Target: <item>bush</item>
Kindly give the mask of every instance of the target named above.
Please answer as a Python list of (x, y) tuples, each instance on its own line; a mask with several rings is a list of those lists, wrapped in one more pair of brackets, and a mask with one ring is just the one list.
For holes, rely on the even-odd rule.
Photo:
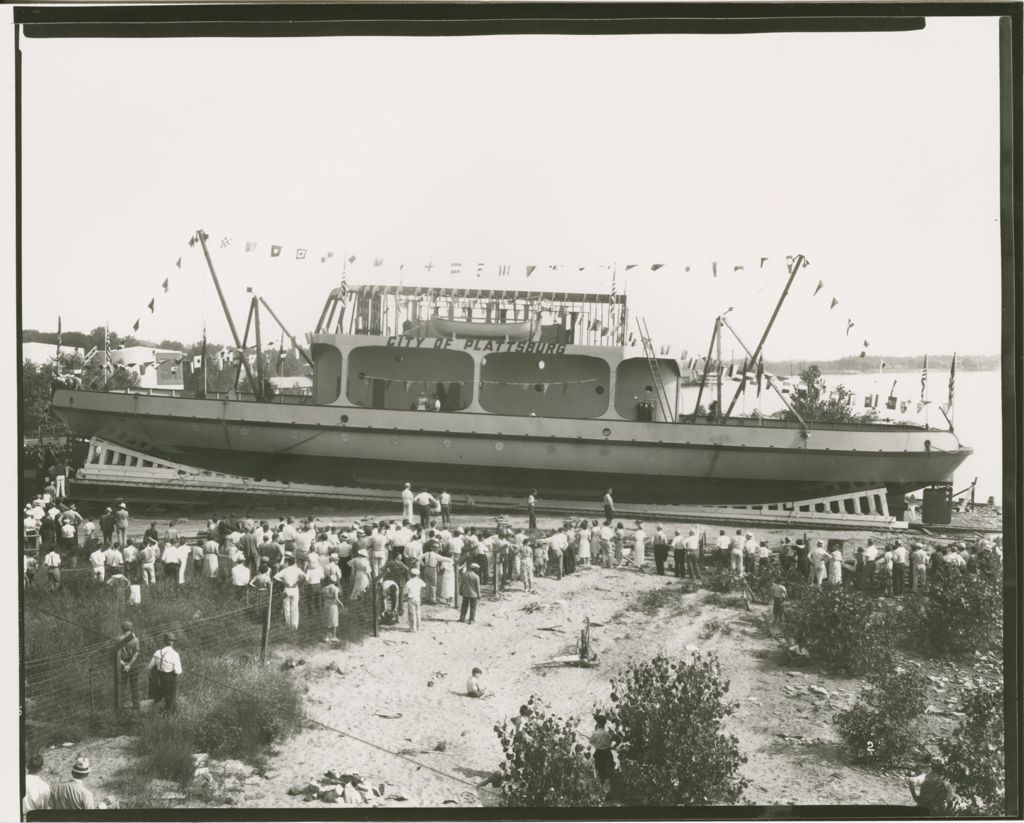
[(967, 801), (966, 813), (989, 816), (1007, 815), (1005, 792), (1004, 716), (1005, 710), (1002, 682), (994, 684), (986, 684), (968, 693), (962, 708), (965, 716), (952, 736), (939, 744), (946, 761), (946, 775), (960, 797)]
[(1002, 582), (997, 571), (969, 575), (961, 569), (941, 566), (929, 573), (926, 591), (912, 599), (907, 608), (909, 624), (912, 632), (924, 647), (935, 653), (955, 653), (970, 650), (990, 651), (1002, 648), (1003, 603)]
[(186, 782), (191, 778), (193, 753), (204, 752), (218, 758), (254, 759), (272, 741), (282, 739), (300, 727), (302, 715), (302, 695), (299, 686), (288, 673), (274, 668), (235, 664), (224, 661), (208, 661), (200, 671), (189, 672), (187, 694), (179, 694), (174, 717), (151, 716), (140, 723), (137, 734), (144, 763), (141, 768), (155, 777)]
[(610, 722), (621, 738), (619, 773), (621, 790), (630, 804), (665, 806), (725, 804), (738, 802), (748, 782), (738, 775), (739, 766), (747, 760), (739, 752), (736, 738), (723, 732), (722, 721), (737, 706), (723, 701), (729, 685), (723, 680), (716, 657), (695, 654), (691, 660), (672, 660), (660, 655), (648, 662), (630, 664), (624, 673), (612, 681), (611, 708), (607, 713)]
[(500, 790), (502, 807), (579, 807), (598, 806), (603, 803), (604, 792), (595, 774), (588, 747), (575, 734), (579, 719), (557, 717), (536, 696), (529, 699), (533, 714), (525, 719), (518, 731), (508, 722), (494, 726), (506, 758), (501, 767), (504, 777)]
[(892, 663), (898, 628), (895, 621), (882, 607), (877, 599), (858, 592), (831, 586), (809, 586), (800, 600), (787, 611), (786, 627), (797, 643), (805, 647), (812, 657), (828, 668), (840, 670), (857, 675), (881, 669)]
[(858, 701), (852, 708), (836, 715), (836, 723), (854, 762), (883, 765), (894, 763), (918, 744), (917, 720), (927, 705), (927, 680), (916, 670), (898, 668), (872, 674), (869, 678), (869, 687), (863, 691)]

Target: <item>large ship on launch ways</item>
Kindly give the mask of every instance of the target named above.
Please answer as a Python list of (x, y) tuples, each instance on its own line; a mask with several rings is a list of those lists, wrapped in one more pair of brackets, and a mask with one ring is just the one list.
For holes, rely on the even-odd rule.
[[(417, 487), (467, 492), (517, 494), (532, 489), (564, 499), (593, 499), (612, 486), (617, 500), (700, 505), (769, 504), (878, 490), (897, 517), (906, 493), (948, 481), (971, 452), (952, 431), (890, 423), (822, 423), (729, 416), (719, 400), (716, 412), (696, 417), (680, 407), (680, 390), (689, 372), (680, 360), (657, 355), (645, 333), (630, 347), (628, 306), (623, 295), (384, 286), (333, 289), (307, 342), (314, 383), (310, 397), (210, 394), (148, 390), (97, 391), (57, 389), (52, 405), (76, 437), (96, 438), (153, 456), (203, 469), (261, 479), (336, 486), (395, 488), (408, 481)], [(261, 386), (259, 375), (250, 375), (250, 386)], [(721, 389), (709, 383), (706, 398)]]

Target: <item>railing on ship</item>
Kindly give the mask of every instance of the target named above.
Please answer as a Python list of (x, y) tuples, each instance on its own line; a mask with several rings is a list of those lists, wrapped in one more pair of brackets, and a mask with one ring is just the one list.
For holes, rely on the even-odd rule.
[[(808, 425), (815, 430), (846, 431), (877, 431), (881, 430), (912, 431), (931, 431), (931, 427), (910, 423), (895, 423), (886, 422), (864, 423), (849, 422), (841, 423), (812, 421)], [(204, 399), (217, 400), (228, 400), (236, 402), (267, 402), (279, 404), (315, 405), (312, 397), (308, 395), (279, 394), (269, 401), (258, 401), (251, 393), (219, 392), (209, 391)], [(778, 419), (732, 416), (726, 425), (730, 427), (749, 427), (795, 429), (804, 428), (799, 422)], [(138, 394), (150, 396), (159, 396), (189, 398), (196, 399), (196, 395), (189, 391), (153, 388), (130, 388), (128, 389), (111, 389), (110, 393)], [(710, 421), (702, 417), (681, 414), (678, 422), (696, 425), (716, 425), (714, 421)], [(673, 423), (673, 421), (651, 421), (655, 423)], [(467, 412), (453, 411), (458, 414)]]
[(529, 328), (530, 339), (579, 345), (608, 346), (626, 345), (628, 335), (628, 309), (625, 295), (569, 292), (488, 289), (465, 289), (364, 285), (345, 289), (335, 289), (330, 293), (316, 327), (316, 333), (392, 336), (434, 336), (438, 334), (431, 320), (462, 324), (524, 325)]

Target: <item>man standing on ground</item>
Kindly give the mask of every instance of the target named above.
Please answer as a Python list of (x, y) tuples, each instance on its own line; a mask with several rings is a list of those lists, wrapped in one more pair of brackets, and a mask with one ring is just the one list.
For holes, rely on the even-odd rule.
[(926, 575), (928, 560), (923, 544), (918, 543), (914, 545), (914, 550), (911, 554), (911, 565), (913, 573), (911, 581), (911, 591), (914, 592), (924, 588), (926, 581)]
[(731, 541), (727, 534), (725, 529), (720, 529), (720, 534), (716, 541), (716, 545), (718, 550), (718, 562), (724, 568), (729, 568), (731, 559), (730, 556)]
[(668, 539), (663, 527), (660, 523), (653, 539), (653, 549), (656, 568), (656, 573), (660, 576), (665, 575), (665, 565), (668, 555)]
[(815, 546), (811, 551), (809, 555), (810, 569), (810, 577), (809, 582), (813, 585), (820, 586), (826, 577), (826, 561), (828, 557), (828, 553), (825, 549), (823, 540), (819, 539), (815, 541)]
[(466, 622), (467, 612), (469, 617), (468, 623), (472, 625), (475, 621), (477, 602), (480, 597), (480, 578), (478, 574), (480, 568), (477, 563), (470, 563), (468, 570), (463, 572), (461, 576), (459, 593), (462, 598), (459, 622)]
[(141, 573), (142, 577), (141, 581), (143, 585), (154, 585), (156, 580), (155, 569), (155, 564), (158, 554), (158, 548), (156, 542), (149, 538), (141, 552)]
[(874, 591), (876, 584), (876, 567), (878, 555), (878, 549), (873, 539), (869, 539), (865, 552), (865, 586), (868, 591)]
[(892, 575), (893, 596), (902, 596), (904, 588), (908, 558), (908, 553), (906, 548), (898, 538), (892, 551), (893, 570)]
[(51, 551), (45, 555), (43, 563), (46, 570), (48, 584), (51, 591), (55, 591), (59, 589), (61, 585), (61, 568), (62, 562), (60, 554), (55, 549), (51, 549)]
[(436, 601), (437, 571), (441, 556), (437, 550), (438, 546), (437, 541), (432, 539), (427, 543), (426, 548), (421, 558), (422, 580), (424, 587), (424, 598), (427, 602), (432, 604)]
[(612, 750), (614, 746), (614, 740), (612, 734), (607, 728), (607, 717), (601, 713), (595, 717), (596, 727), (590, 738), (590, 742), (594, 750), (594, 763), (597, 776), (602, 784), (609, 784), (614, 774), (615, 766)]
[(674, 570), (674, 577), (682, 579), (685, 575), (685, 548), (684, 543), (685, 539), (681, 533), (681, 531), (677, 529), (673, 538), (672, 543)]
[(118, 650), (120, 701), (122, 708), (127, 708), (129, 704), (135, 709), (139, 710), (140, 702), (138, 687), (139, 669), (136, 664), (140, 653), (140, 644), (133, 631), (133, 624), (129, 621), (124, 621), (121, 626), (122, 634), (119, 640)]
[(294, 555), (286, 554), (285, 559), (285, 567), (275, 575), (274, 579), (283, 585), (283, 608), (286, 626), (297, 631), (299, 627), (299, 582), (306, 579), (305, 573), (296, 566)]
[(25, 792), (22, 805), (24, 815), (30, 811), (50, 808), (50, 797), (51, 791), (49, 786), (39, 775), (44, 765), (42, 755), (36, 754), (28, 759), (26, 766)]
[(410, 632), (418, 632), (420, 628), (421, 606), (421, 597), (425, 582), (419, 577), (419, 568), (413, 568), (410, 572), (410, 576), (403, 589), (403, 595), (407, 611), (408, 626)]
[(528, 528), (532, 530), (537, 528), (536, 509), (537, 489), (532, 489), (527, 497)]
[(95, 551), (89, 557), (90, 562), (94, 579), (103, 582), (105, 578), (105, 554), (103, 550), (97, 547)]
[(90, 772), (90, 763), (86, 757), (78, 756), (72, 766), (70, 781), (59, 783), (52, 787), (50, 794), (49, 808), (56, 810), (87, 810), (96, 808), (93, 793), (85, 786), (84, 781)]
[(175, 706), (177, 679), (182, 673), (182, 667), (180, 657), (173, 647), (175, 636), (171, 633), (166, 633), (163, 637), (164, 646), (153, 654), (148, 666), (149, 670), (155, 670), (156, 684), (156, 695), (154, 699), (154, 705), (162, 701), (164, 705), (164, 714), (173, 713)]
[(700, 540), (695, 529), (690, 529), (688, 535), (683, 542), (688, 573), (692, 579), (701, 580), (701, 572), (699, 566), (699, 554)]
[(115, 529), (117, 541), (121, 546), (125, 545), (127, 539), (127, 535), (129, 520), (129, 513), (125, 504), (121, 502), (114, 514)]
[(421, 531), (425, 532), (431, 528), (431, 513), (435, 507), (439, 507), (439, 502), (429, 493), (425, 491), (420, 491), (414, 498), (415, 509), (420, 519), (420, 527)]

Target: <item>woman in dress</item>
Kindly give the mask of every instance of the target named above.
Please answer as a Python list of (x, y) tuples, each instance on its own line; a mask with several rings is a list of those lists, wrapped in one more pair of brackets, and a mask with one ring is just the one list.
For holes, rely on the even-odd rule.
[(614, 551), (614, 563), (616, 567), (622, 565), (623, 555), (623, 547), (625, 531), (623, 523), (619, 522), (615, 530), (613, 539)]
[(455, 583), (455, 564), (450, 549), (446, 548), (438, 559), (437, 570), (437, 579), (438, 600), (445, 605), (451, 605), (454, 599)]
[(359, 549), (354, 557), (349, 561), (348, 566), (351, 578), (351, 588), (350, 599), (355, 599), (368, 590), (370, 583), (370, 575), (371, 571), (369, 562), (367, 558), (367, 551), (364, 549)]
[(830, 555), (828, 574), (828, 581), (830, 585), (841, 586), (842, 580), (842, 571), (843, 557), (841, 549), (837, 547)]
[(344, 609), (341, 599), (341, 591), (336, 582), (332, 579), (321, 589), (321, 595), (326, 606), (326, 619), (327, 635), (324, 641), (332, 643), (338, 642), (337, 631), (339, 624), (339, 612)]
[(645, 564), (646, 534), (640, 521), (637, 521), (637, 527), (634, 533), (633, 560), (633, 564), (638, 570), (642, 569)]
[(582, 520), (579, 525), (578, 559), (580, 566), (587, 566), (590, 564), (591, 550), (591, 534), (589, 526), (586, 520)]

